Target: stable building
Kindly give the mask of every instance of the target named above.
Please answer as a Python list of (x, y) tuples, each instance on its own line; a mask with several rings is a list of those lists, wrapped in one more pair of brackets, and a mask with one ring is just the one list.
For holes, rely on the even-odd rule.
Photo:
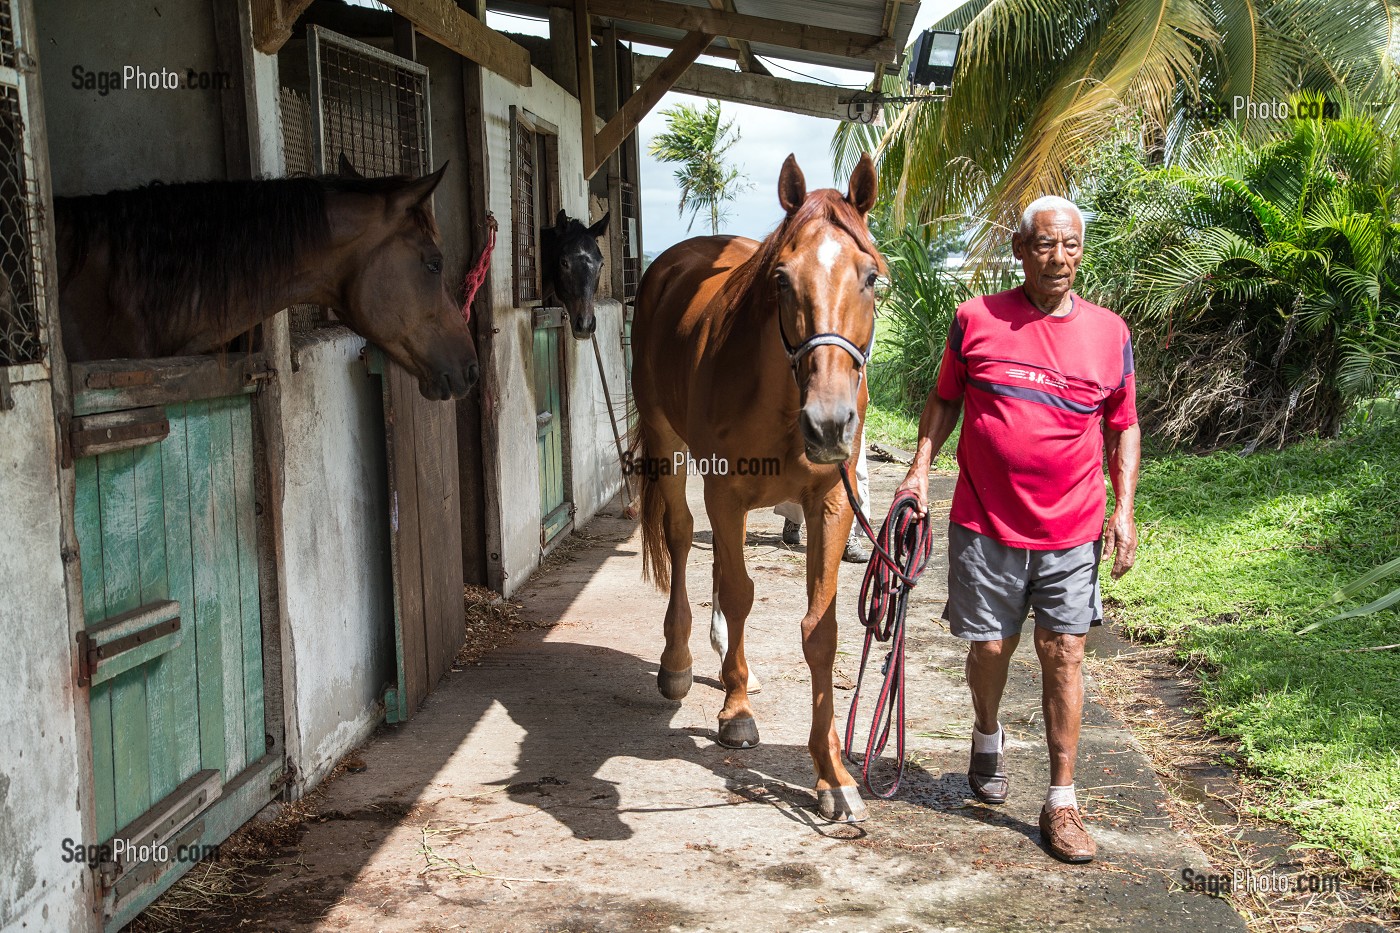
[[(0, 657), (6, 754), (0, 780), (0, 928), (118, 930), (190, 868), (178, 853), (217, 844), (272, 800), (301, 796), (382, 723), (408, 720), (452, 662), (463, 640), (463, 583), (512, 593), (550, 550), (624, 491), (618, 453), (627, 440), (629, 307), (642, 271), (637, 124), (669, 88), (829, 116), (845, 111), (835, 91), (766, 76), (760, 54), (879, 71), (898, 61), (918, 4), (891, 0), (495, 3), (490, 8), (548, 19), (550, 38), (508, 35), (489, 27), (480, 0), (393, 0), (378, 8), (327, 0), (205, 0), (177, 3), (0, 0), (0, 616), (10, 647)], [(486, 262), (470, 316), (483, 373), (477, 390), (459, 402), (426, 401), (406, 373), (319, 307), (291, 308), (261, 324), (232, 351), (215, 356), (69, 363), (63, 354), (52, 199), (150, 184), (334, 172), (342, 154), (364, 175), (422, 175), (451, 162), (433, 200), (450, 283)], [(609, 215), (593, 340), (577, 340), (549, 297), (539, 235), (561, 210), (587, 224)], [(167, 853), (153, 859), (101, 848), (116, 838)], [(739, 61), (741, 71), (693, 64), (702, 53)], [(670, 54), (634, 55), (627, 43), (641, 42)]]

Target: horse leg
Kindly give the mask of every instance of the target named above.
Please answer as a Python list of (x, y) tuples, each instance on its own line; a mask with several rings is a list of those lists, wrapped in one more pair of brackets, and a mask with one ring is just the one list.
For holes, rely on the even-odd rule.
[(837, 646), (836, 593), (841, 557), (854, 516), (845, 502), (843, 488), (839, 483), (821, 499), (803, 504), (809, 534), (807, 553), (808, 611), (801, 624), (804, 656), (809, 668), (812, 686), (812, 721), (808, 747), (814, 763), (819, 812), (826, 819), (839, 822), (859, 822), (866, 818), (868, 809), (860, 797), (858, 786), (843, 764), (840, 744), (835, 725), (833, 689), (833, 667)]
[[(657, 689), (668, 699), (679, 700), (687, 695), (692, 684), (692, 658), (689, 646), (692, 618), (686, 583), (686, 566), (692, 542), (693, 517), (686, 499), (686, 474), (679, 473), (662, 473), (655, 481), (664, 506), (663, 528), (666, 548), (669, 554), (669, 600), (664, 622), (665, 647), (661, 655)], [(674, 454), (685, 449), (685, 445), (672, 430), (648, 431), (646, 454), (668, 464), (675, 463)]]
[(728, 747), (749, 748), (759, 744), (759, 733), (748, 698), (749, 671), (744, 652), (744, 625), (754, 600), (754, 585), (746, 570), (743, 552), (747, 511), (737, 504), (737, 498), (728, 492), (720, 481), (706, 479), (706, 507), (713, 533), (714, 624), (724, 626), (727, 636), (720, 677), (726, 692), (725, 703), (719, 715), (718, 742)]

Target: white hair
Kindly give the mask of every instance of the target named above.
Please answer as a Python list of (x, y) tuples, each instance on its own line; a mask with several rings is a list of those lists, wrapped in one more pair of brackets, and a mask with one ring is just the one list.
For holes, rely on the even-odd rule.
[(1065, 198), (1052, 195), (1045, 195), (1031, 202), (1022, 213), (1019, 226), (1019, 233), (1023, 238), (1028, 237), (1032, 234), (1034, 226), (1034, 219), (1038, 214), (1046, 212), (1067, 212), (1074, 216), (1078, 222), (1082, 237), (1085, 231), (1085, 221), (1082, 213), (1075, 203)]

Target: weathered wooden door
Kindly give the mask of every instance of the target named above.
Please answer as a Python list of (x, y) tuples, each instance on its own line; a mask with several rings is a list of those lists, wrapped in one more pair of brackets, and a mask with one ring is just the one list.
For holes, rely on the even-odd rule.
[(279, 754), (267, 754), (251, 395), (265, 366), (253, 357), (232, 365), (210, 357), (178, 360), (106, 362), (74, 365), (74, 414), (67, 441), (75, 472), (75, 514), (86, 628), (79, 637), (80, 683), (89, 687), (97, 840), (162, 846), (162, 856), (139, 863), (117, 855), (94, 867), (108, 929), (120, 928), (199, 858), (201, 847), (218, 843), (271, 799), (284, 766)]
[(565, 400), (562, 357), (563, 315), (559, 309), (536, 310), (533, 348), (541, 527), (541, 546), (546, 546), (568, 527), (572, 516), (572, 506), (567, 497), (567, 471), (565, 424)]

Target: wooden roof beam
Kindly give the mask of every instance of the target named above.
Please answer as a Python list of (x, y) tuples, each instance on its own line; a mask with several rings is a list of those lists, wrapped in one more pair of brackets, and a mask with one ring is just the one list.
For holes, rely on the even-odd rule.
[(530, 55), (528, 51), (448, 0), (380, 0), (387, 6), (413, 23), (416, 30), (436, 42), (522, 87), (529, 87), (532, 83)]
[[(902, 52), (894, 38), (852, 32), (824, 27), (654, 0), (586, 0), (591, 15), (694, 32), (842, 57), (862, 61), (895, 63)], [(575, 0), (542, 0), (548, 6), (571, 6)]]
[[(675, 49), (680, 40), (654, 36), (614, 27), (615, 36), (619, 41), (652, 46), (669, 50)], [(716, 46), (714, 42), (718, 37), (713, 37), (711, 46), (704, 51), (701, 55), (723, 58), (737, 61), (740, 53), (734, 48)], [(605, 30), (598, 28), (595, 24), (593, 36), (601, 41), (604, 37)]]
[[(771, 76), (771, 72), (767, 68), (757, 57), (748, 42), (742, 39), (733, 39), (734, 46), (737, 50), (739, 65), (742, 71)], [(735, 14), (734, 0), (708, 0), (712, 9)]]
[[(848, 106), (845, 102), (854, 93), (849, 89), (741, 72), (714, 66), (697, 63), (690, 66), (674, 83), (671, 90), (697, 96), (753, 105), (829, 119), (846, 119)], [(635, 77), (642, 78), (653, 73), (663, 61), (660, 57), (638, 55), (634, 57)]]
[(314, 0), (250, 0), (253, 45), (258, 51), (269, 55), (276, 54), (291, 36), (296, 21)]

